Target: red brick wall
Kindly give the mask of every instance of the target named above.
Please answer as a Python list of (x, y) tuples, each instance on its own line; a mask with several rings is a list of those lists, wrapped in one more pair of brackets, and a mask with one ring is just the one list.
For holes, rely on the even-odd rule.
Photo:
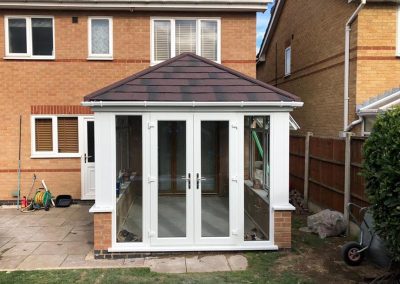
[[(127, 12), (55, 11), (19, 11), (3, 10), (0, 13), (0, 90), (0, 181), (0, 200), (11, 199), (11, 192), (16, 190), (17, 182), (19, 115), (22, 114), (22, 195), (27, 194), (29, 190), (32, 174), (37, 172), (39, 180), (44, 178), (53, 194), (71, 194), (73, 198), (80, 198), (81, 187), (80, 158), (58, 159), (31, 159), (31, 141), (30, 119), (31, 113), (68, 113), (83, 114), (91, 113), (78, 107), (84, 96), (111, 83), (149, 67), (150, 59), (150, 16), (174, 16), (221, 17), (222, 49), (222, 64), (255, 77), (255, 30), (256, 20), (255, 13), (173, 13)], [(44, 61), (34, 60), (4, 60), (4, 15), (19, 15), (53, 15), (55, 19), (55, 60)], [(114, 61), (87, 61), (88, 52), (87, 35), (87, 20), (89, 15), (113, 16)], [(79, 16), (78, 24), (72, 24), (71, 16)]]
[(106, 250), (111, 247), (112, 222), (111, 215), (113, 214), (109, 213), (94, 213), (94, 250)]
[(275, 243), (279, 248), (280, 249), (291, 248), (291, 216), (292, 212), (290, 211), (275, 211), (274, 214), (274, 228), (275, 234), (274, 239)]

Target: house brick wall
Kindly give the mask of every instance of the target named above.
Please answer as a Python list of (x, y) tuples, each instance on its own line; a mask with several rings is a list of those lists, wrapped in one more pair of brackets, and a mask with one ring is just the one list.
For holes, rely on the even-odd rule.
[[(315, 136), (336, 137), (343, 128), (344, 37), (344, 30), (346, 22), (357, 7), (357, 3), (348, 3), (344, 1), (328, 0), (324, 1), (314, 0), (301, 1), (287, 0), (283, 9), (275, 32), (266, 55), (266, 62), (257, 65), (257, 78), (300, 96), (305, 106), (294, 111), (293, 116), (299, 122), (301, 129), (298, 133), (303, 134), (309, 131), (313, 132)], [(373, 5), (368, 3), (352, 26), (350, 47), (349, 122), (356, 119), (356, 105), (363, 102), (368, 98), (376, 96), (399, 85), (399, 65), (400, 60), (395, 58), (396, 20), (396, 4), (383, 4)], [(287, 45), (292, 45), (292, 74), (284, 78), (284, 50)], [(277, 44), (278, 53), (274, 52)], [(275, 70), (277, 66), (277, 75)]]
[[(11, 193), (17, 189), (18, 144), (19, 130), (19, 115), (22, 114), (22, 196), (29, 192), (33, 172), (37, 174), (39, 179), (44, 179), (54, 195), (69, 194), (75, 199), (81, 198), (81, 186), (80, 159), (75, 158), (61, 159), (31, 159), (31, 125), (30, 118), (32, 113), (61, 113), (88, 114), (91, 113), (78, 107), (84, 96), (111, 83), (147, 68), (150, 64), (150, 17), (157, 16), (221, 17), (222, 46), (221, 50), (222, 64), (255, 77), (256, 73), (255, 62), (255, 30), (256, 20), (255, 13), (189, 13), (113, 12), (101, 11), (97, 12), (87, 11), (46, 11), (0, 10), (0, 17), (0, 76), (0, 179), (0, 200), (12, 199)], [(36, 15), (53, 15), (55, 19), (55, 60), (5, 60), (4, 15)], [(87, 33), (88, 29), (87, 19), (90, 15), (113, 16), (114, 61), (87, 61), (88, 51)], [(78, 24), (72, 24), (71, 16), (79, 16)]]
[(274, 239), (275, 245), (276, 245), (281, 249), (286, 249), (291, 248), (291, 216), (292, 212), (290, 211), (275, 211), (274, 214), (274, 235), (275, 233)]
[(111, 220), (112, 214), (110, 213), (94, 213), (94, 250), (109, 250), (107, 249), (111, 247), (112, 241), (111, 243), (112, 227), (112, 218)]
[(374, 97), (394, 88), (400, 87), (400, 58), (396, 58), (396, 43), (397, 5), (393, 4), (378, 5), (374, 4), (368, 4), (361, 12), (358, 19), (358, 27), (359, 31), (358, 36), (357, 65), (357, 93), (356, 100), (357, 104), (361, 104), (371, 97)]

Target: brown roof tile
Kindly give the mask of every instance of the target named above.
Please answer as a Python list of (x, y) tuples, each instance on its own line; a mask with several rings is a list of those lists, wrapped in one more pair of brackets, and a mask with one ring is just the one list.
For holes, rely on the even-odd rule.
[(219, 64), (191, 53), (184, 53), (157, 65), (146, 69), (138, 73), (95, 92), (85, 97), (85, 101), (200, 101), (232, 101), (299, 101), (298, 97)]

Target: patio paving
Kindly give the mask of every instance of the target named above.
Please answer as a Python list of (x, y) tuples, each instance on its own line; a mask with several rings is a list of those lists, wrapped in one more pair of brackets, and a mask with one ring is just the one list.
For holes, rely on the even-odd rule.
[(90, 205), (73, 205), (67, 208), (52, 208), (48, 211), (41, 210), (28, 213), (23, 213), (14, 208), (0, 208), (0, 271), (50, 269), (112, 268), (136, 268), (149, 267), (153, 272), (168, 273), (210, 272), (221, 271), (246, 270), (247, 266), (247, 260), (242, 254), (230, 254), (202, 255), (198, 256), (188, 255), (169, 257), (153, 257), (129, 259), (101, 260), (95, 260), (93, 254), (93, 215), (89, 213)]

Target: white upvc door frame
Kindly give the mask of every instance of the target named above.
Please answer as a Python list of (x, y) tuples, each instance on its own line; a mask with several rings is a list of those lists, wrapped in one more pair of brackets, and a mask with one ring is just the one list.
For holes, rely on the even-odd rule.
[[(238, 146), (238, 127), (237, 116), (233, 114), (203, 113), (194, 114), (194, 170), (194, 207), (195, 241), (195, 245), (232, 245), (239, 244), (239, 230), (238, 213), (236, 209), (239, 203), (239, 185)], [(228, 122), (229, 148), (228, 152), (229, 158), (229, 178), (229, 236), (223, 237), (202, 237), (202, 194), (201, 181), (199, 182), (199, 186), (197, 189), (197, 174), (199, 174), (199, 178), (202, 178), (201, 165), (202, 165), (201, 150), (201, 123), (204, 121), (209, 121)]]
[[(93, 189), (93, 194), (88, 194), (89, 181), (90, 175), (89, 171), (93, 169), (93, 179), (95, 179), (95, 173), (94, 175), (96, 161), (91, 163), (87, 162), (88, 150), (88, 143), (87, 128), (88, 122), (94, 122), (95, 121), (94, 117), (84, 117), (77, 118), (82, 120), (81, 126), (79, 130), (81, 139), (80, 140), (81, 146), (80, 144), (81, 154), (81, 200), (95, 200), (95, 189)], [(95, 133), (94, 138), (95, 140)]]
[[(149, 233), (151, 246), (177, 246), (194, 244), (193, 211), (194, 204), (193, 191), (194, 180), (193, 175), (193, 114), (189, 113), (151, 113), (148, 128), (151, 130), (150, 135), (150, 176), (147, 177), (150, 184), (151, 215), (150, 219), (151, 224)], [(166, 238), (158, 238), (158, 211), (159, 207), (158, 202), (158, 121), (186, 121), (186, 176), (187, 178), (189, 173), (191, 177), (186, 183), (186, 237)], [(191, 186), (189, 189), (189, 183)]]

